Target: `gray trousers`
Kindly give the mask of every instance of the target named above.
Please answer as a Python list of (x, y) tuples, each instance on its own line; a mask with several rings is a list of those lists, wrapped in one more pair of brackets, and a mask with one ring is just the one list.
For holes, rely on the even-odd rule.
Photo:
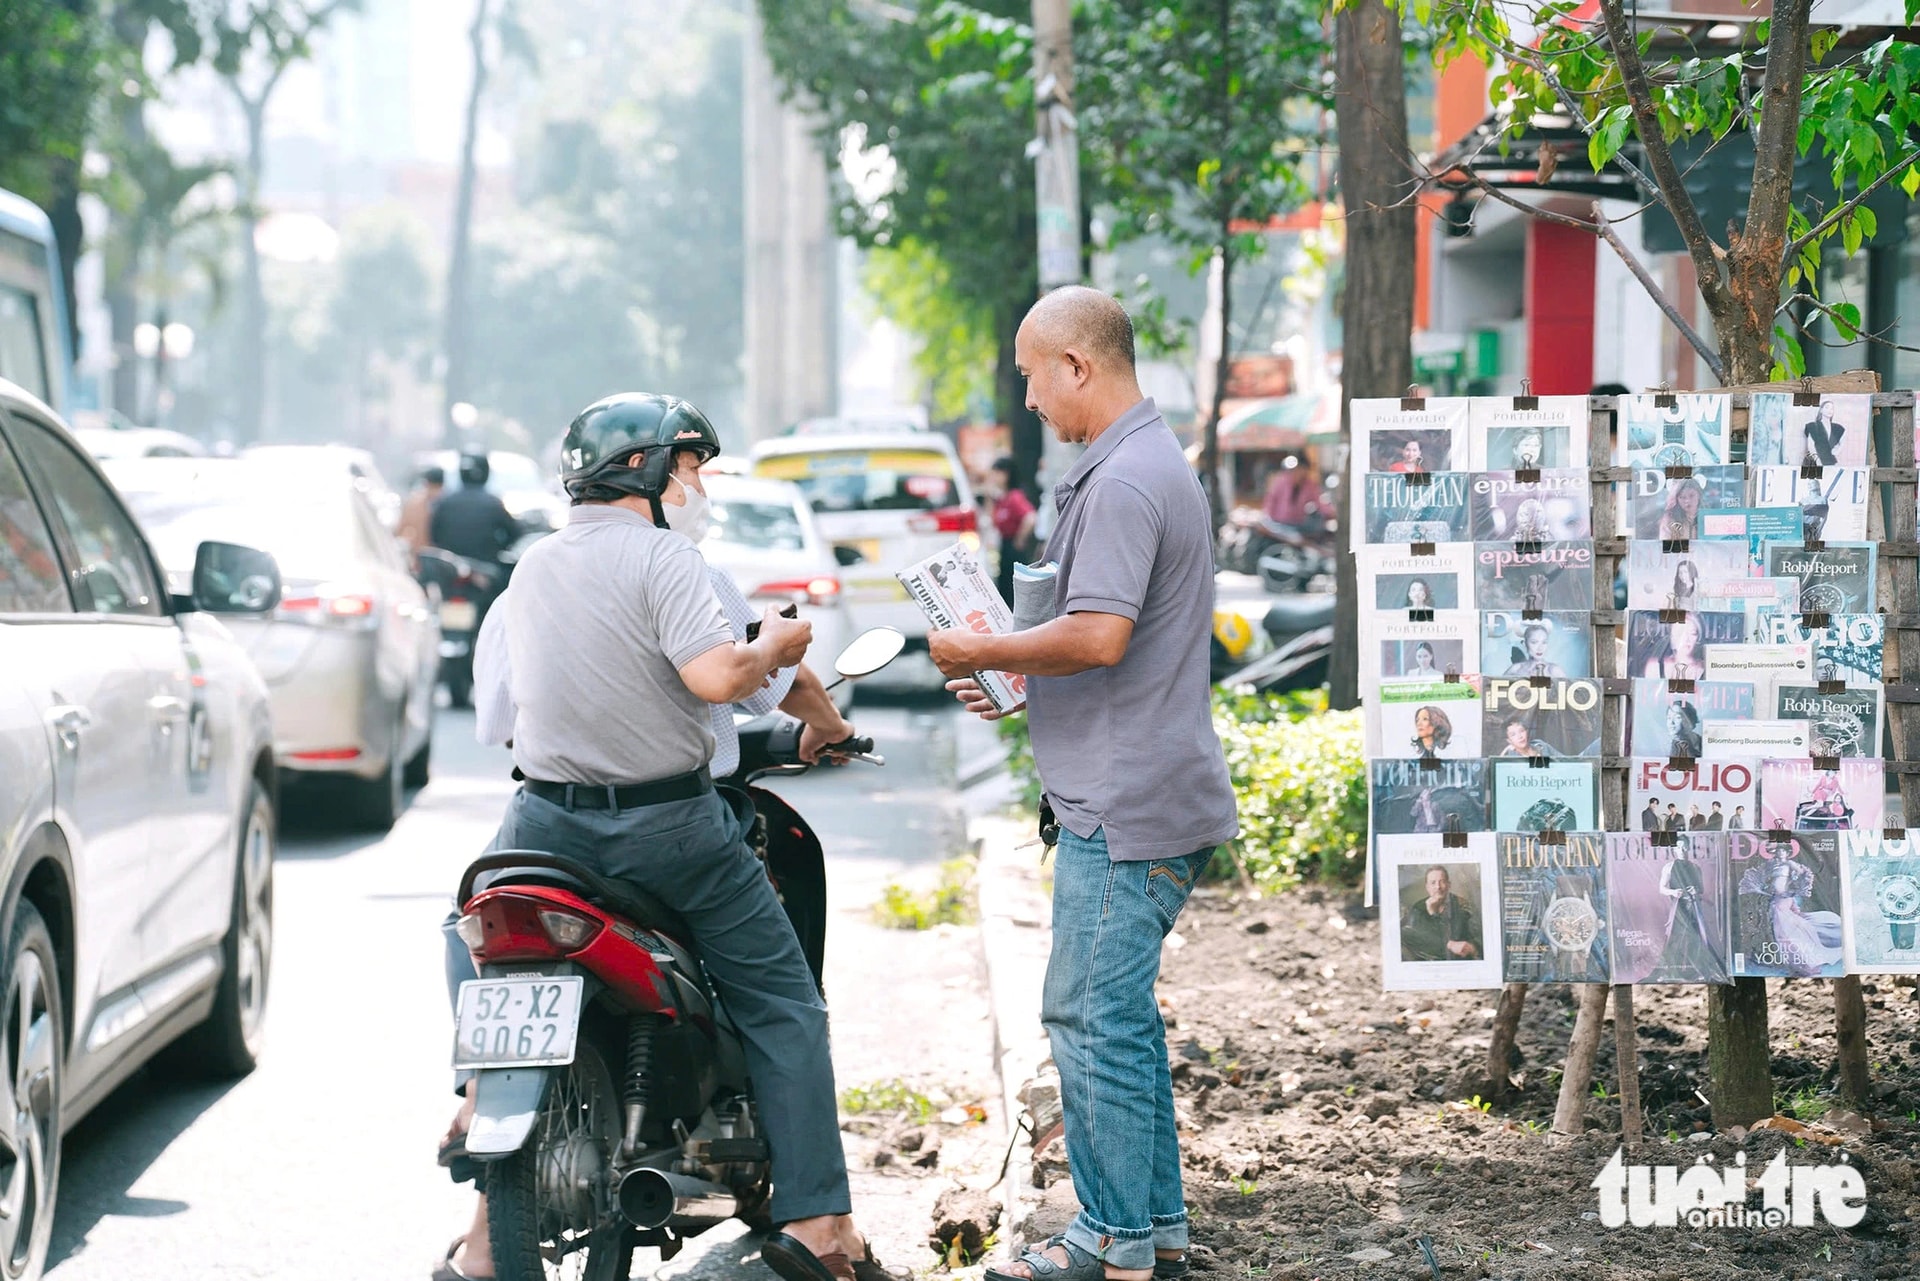
[[(759, 1119), (770, 1148), (773, 1184), (771, 1215), (776, 1223), (850, 1212), (851, 1204), (829, 1047), (827, 1014), (794, 931), (760, 862), (745, 844), (748, 820), (722, 793), (619, 812), (567, 809), (519, 791), (513, 797), (492, 848), (538, 850), (574, 859), (606, 875), (637, 885), (680, 912), (692, 929), (699, 954), (743, 1043)], [(470, 954), (453, 930), (454, 915), (445, 927), (449, 995), (456, 1000), (459, 983), (475, 976)]]

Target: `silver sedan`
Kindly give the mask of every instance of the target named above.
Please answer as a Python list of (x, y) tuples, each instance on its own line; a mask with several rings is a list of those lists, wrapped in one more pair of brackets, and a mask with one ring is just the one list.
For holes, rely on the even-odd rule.
[(342, 777), (350, 786), (350, 807), (357, 824), (381, 832), (392, 826), (403, 806), (404, 787), (424, 785), (428, 775), (440, 639), (438, 624), (396, 541), (345, 473), (291, 469), (269, 460), (244, 459), (143, 459), (108, 462), (104, 468), (145, 528), (171, 580), (190, 573), (195, 548), (208, 538), (262, 548), (275, 555), (285, 582), (281, 604), (265, 618), (234, 618), (229, 624), (264, 676), (271, 694), (276, 759), (284, 780)]

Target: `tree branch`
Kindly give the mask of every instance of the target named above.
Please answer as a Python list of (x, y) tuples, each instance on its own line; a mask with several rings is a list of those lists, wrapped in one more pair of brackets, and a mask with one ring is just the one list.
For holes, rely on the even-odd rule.
[(1719, 355), (1685, 319), (1614, 229), (1607, 217), (1600, 201), (1596, 200), (1592, 205), (1597, 232), (1613, 249), (1662, 312), (1707, 364), (1718, 383), (1726, 383), (1725, 367)]
[(1776, 316), (1794, 305), (1803, 303), (1826, 315), (1838, 325), (1843, 325), (1854, 332), (1856, 338), (1836, 343), (1827, 341), (1812, 334), (1803, 321), (1795, 320), (1796, 328), (1822, 347), (1837, 348), (1849, 347), (1860, 341), (1870, 342), (1898, 351), (1920, 354), (1920, 347), (1901, 344), (1869, 331), (1836, 313), (1836, 307), (1805, 293), (1797, 293), (1786, 299), (1776, 312)]
[(1789, 266), (1802, 250), (1812, 245), (1849, 213), (1859, 206), (1881, 187), (1906, 168), (1920, 162), (1920, 146), (1910, 151), (1897, 163), (1890, 165), (1882, 175), (1832, 211), (1805, 234), (1786, 245), (1782, 263)]
[(1619, 0), (1600, 0), (1601, 8), (1648, 166), (1652, 171), (1669, 213), (1673, 216), (1695, 266), (1699, 287), (1715, 315), (1732, 305), (1730, 295), (1722, 276), (1711, 236), (1707, 232), (1692, 201), (1662, 129), (1651, 95), (1647, 73), (1641, 59), (1634, 29)]

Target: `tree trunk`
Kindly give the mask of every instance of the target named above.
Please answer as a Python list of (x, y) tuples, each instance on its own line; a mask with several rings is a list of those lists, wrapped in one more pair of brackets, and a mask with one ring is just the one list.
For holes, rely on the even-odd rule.
[(1232, 283), (1234, 260), (1227, 221), (1223, 219), (1221, 228), (1222, 242), (1220, 248), (1221, 273), (1219, 319), (1220, 350), (1217, 361), (1214, 387), (1203, 433), (1202, 460), (1202, 482), (1208, 498), (1213, 530), (1216, 535), (1224, 522), (1228, 496), (1221, 494), (1219, 428), (1223, 403), (1226, 397), (1232, 359), (1231, 334)]
[(452, 406), (468, 398), (469, 330), (468, 323), (471, 226), (475, 183), (478, 116), (487, 78), (485, 39), (491, 0), (479, 0), (469, 35), (473, 66), (473, 79), (464, 117), (464, 130), (448, 272), (444, 332), (445, 375), (444, 384), (444, 428), (448, 443), (458, 446), (458, 432), (451, 417)]
[(1870, 1108), (1872, 1095), (1867, 1052), (1865, 1003), (1860, 977), (1847, 975), (1832, 982), (1836, 1014), (1837, 1054), (1836, 1066), (1843, 1099), (1854, 1109), (1864, 1114)]
[(1616, 1062), (1624, 1144), (1630, 1150), (1639, 1148), (1643, 1134), (1643, 1119), (1637, 1051), (1637, 1032), (1632, 985), (1621, 984), (1613, 988), (1615, 1014)]
[(1487, 1074), (1489, 1082), (1489, 1097), (1496, 1101), (1503, 1101), (1511, 1092), (1512, 1055), (1527, 994), (1527, 985), (1523, 983), (1507, 983), (1503, 989), (1497, 1008), (1492, 1030), (1487, 1063)]
[[(1405, 58), (1398, 14), (1382, 0), (1361, 0), (1341, 10), (1336, 19), (1336, 117), (1340, 143), (1338, 177), (1346, 219), (1345, 279), (1343, 305), (1342, 424), (1349, 431), (1351, 399), (1401, 395), (1412, 380), (1410, 337), (1413, 323), (1417, 209), (1406, 202), (1410, 180), (1405, 89)], [(1336, 637), (1330, 663), (1330, 704), (1335, 708), (1352, 708), (1358, 701), (1358, 600), (1354, 558), (1344, 550), (1337, 557)], [(1344, 544), (1355, 519), (1351, 469), (1338, 490), (1339, 538)]]
[(996, 320), (996, 362), (994, 386), (994, 402), (997, 421), (1008, 424), (1010, 432), (1010, 451), (1015, 464), (1014, 483), (1023, 488), (1036, 503), (1040, 501), (1036, 474), (1044, 451), (1044, 428), (1039, 419), (1025, 406), (1025, 384), (1018, 371), (1015, 359), (1015, 335), (1022, 317), (1011, 308)]
[(1773, 1114), (1774, 1106), (1770, 1059), (1767, 999), (1764, 978), (1741, 978), (1728, 985), (1713, 985), (1708, 987), (1708, 1066), (1709, 1090), (1714, 1126), (1721, 1131), (1735, 1125), (1747, 1125)]
[(1552, 1129), (1556, 1134), (1578, 1136), (1584, 1132), (1586, 1102), (1594, 1074), (1595, 1061), (1603, 1030), (1610, 988), (1603, 984), (1575, 985), (1578, 1008), (1575, 1028), (1566, 1060)]
[[(139, 320), (136, 283), (139, 267), (139, 246), (134, 245), (104, 282), (103, 294), (109, 310), (112, 347), (110, 406), (131, 419), (139, 414), (139, 363), (133, 348), (133, 334)], [(121, 48), (137, 59), (144, 46), (151, 19), (136, 5), (122, 4), (114, 7), (112, 19), (113, 36)], [(147, 139), (142, 98), (114, 94), (118, 131), (132, 152)]]
[(247, 160), (240, 214), (240, 242), (242, 265), (241, 318), (235, 380), (235, 434), (240, 442), (264, 439), (268, 349), (267, 336), (268, 316), (261, 261), (255, 238), (259, 222), (259, 200), (264, 168), (264, 117), (270, 85), (254, 100), (242, 95), (236, 83), (232, 88), (246, 119), (248, 143)]
[[(55, 235), (61, 275), (61, 286), (66, 303), (68, 348), (77, 356), (80, 344), (80, 327), (74, 279), (75, 268), (83, 246), (84, 230), (79, 208), (80, 171), (78, 162), (70, 157), (55, 157), (51, 163), (52, 200), (48, 211)], [(64, 378), (71, 374), (70, 368), (58, 371), (58, 377)]]

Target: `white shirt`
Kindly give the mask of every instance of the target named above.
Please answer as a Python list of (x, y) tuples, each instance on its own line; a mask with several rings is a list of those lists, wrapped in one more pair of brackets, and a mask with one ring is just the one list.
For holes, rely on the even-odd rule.
[[(475, 645), (473, 698), (476, 715), (476, 736), (483, 745), (504, 746), (513, 738), (516, 711), (511, 692), (511, 662), (503, 618), (513, 598), (511, 587), (496, 600), (482, 625)], [(738, 704), (715, 704), (710, 707), (711, 726), (717, 747), (709, 769), (716, 779), (732, 774), (739, 765), (739, 740), (733, 717), (735, 708), (757, 717), (775, 710), (791, 690), (795, 668), (776, 670), (768, 684)], [(760, 618), (726, 572), (708, 565), (709, 580), (738, 641), (746, 639), (746, 627)]]

